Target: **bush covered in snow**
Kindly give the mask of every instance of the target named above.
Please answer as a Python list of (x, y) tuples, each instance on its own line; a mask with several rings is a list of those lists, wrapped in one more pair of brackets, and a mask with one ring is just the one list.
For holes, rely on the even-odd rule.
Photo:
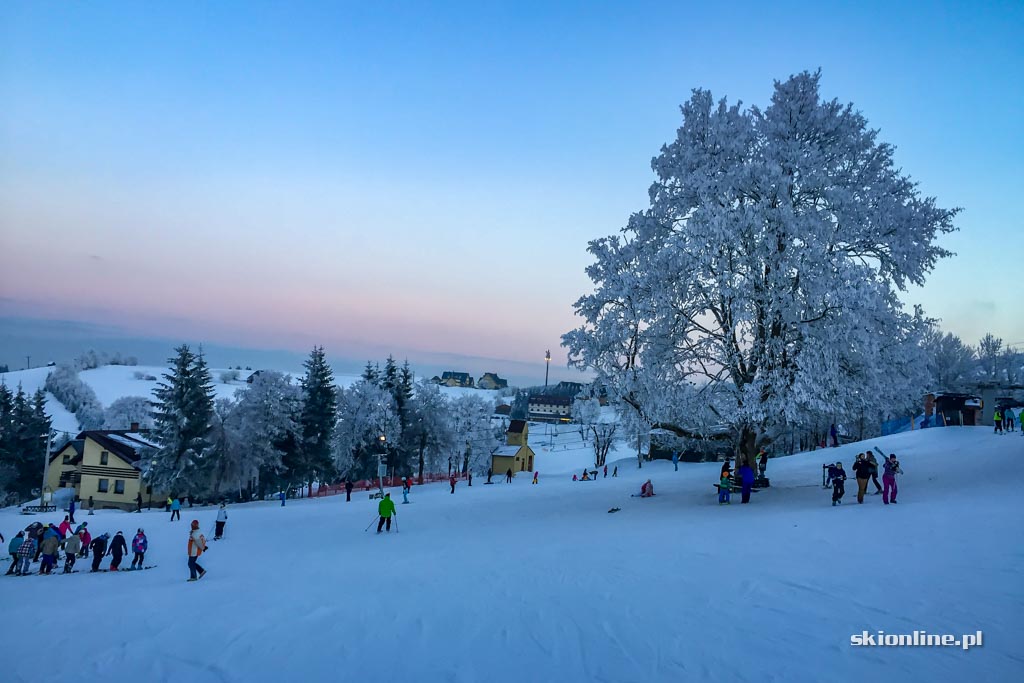
[(82, 429), (99, 429), (104, 422), (104, 411), (94, 391), (84, 382), (79, 378), (77, 368), (67, 364), (60, 364), (48, 375), (44, 386), (45, 390), (51, 393), (71, 412), (75, 415)]

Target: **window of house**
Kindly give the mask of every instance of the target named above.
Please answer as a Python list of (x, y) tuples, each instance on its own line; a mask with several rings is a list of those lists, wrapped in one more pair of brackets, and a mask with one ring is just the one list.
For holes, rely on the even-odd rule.
[(64, 454), (62, 460), (63, 464), (70, 464), (71, 457), (70, 454)]
[(108, 483), (109, 485), (108, 479), (98, 479), (98, 492), (105, 493), (108, 491)]
[(115, 494), (124, 494), (125, 484), (124, 480), (115, 480)]
[(108, 461), (109, 453), (105, 451), (102, 451), (100, 457), (100, 465), (104, 466), (108, 464)]

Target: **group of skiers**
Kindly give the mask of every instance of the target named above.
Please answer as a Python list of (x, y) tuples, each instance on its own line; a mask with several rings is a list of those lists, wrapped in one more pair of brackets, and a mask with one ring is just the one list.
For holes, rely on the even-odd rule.
[[(94, 538), (88, 528), (88, 522), (83, 522), (72, 532), (70, 514), (58, 525), (35, 522), (22, 531), (18, 532), (8, 545), (8, 551), (13, 561), (5, 574), (22, 576), (34, 573), (31, 566), (34, 562), (40, 562), (39, 574), (52, 574), (60, 558), (60, 551), (64, 552), (63, 573), (73, 573), (77, 558), (87, 558), (92, 551), (91, 573), (101, 571), (100, 565), (105, 557), (112, 557), (107, 571), (119, 571), (122, 559), (129, 551), (122, 531), (117, 531), (111, 540), (110, 534), (104, 533)], [(148, 540), (143, 529), (139, 527), (131, 545), (134, 556), (130, 570), (144, 569), (144, 558), (148, 548)]]
[[(884, 504), (897, 503), (896, 497), (898, 492), (896, 474), (904, 474), (894, 453), (883, 461), (882, 485), (878, 481), (879, 466), (874, 454), (869, 451), (857, 455), (853, 468), (858, 485), (857, 502), (863, 504), (869, 482), (873, 483), (876, 488), (875, 495), (882, 494)], [(823, 486), (832, 488), (832, 506), (840, 505), (845, 494), (845, 481), (847, 477), (841, 462), (837, 462), (833, 465), (827, 465), (827, 478)]]
[[(726, 505), (731, 504), (731, 493), (734, 475), (730, 460), (726, 459), (721, 469), (718, 487), (720, 505)], [(745, 461), (738, 469), (737, 473), (739, 477), (741, 493), (741, 504), (748, 504), (756, 478), (753, 468)], [(759, 468), (763, 477), (766, 468), (767, 460), (767, 453), (762, 449), (760, 453), (760, 459)]]
[[(585, 468), (581, 475), (573, 474), (572, 481), (584, 481), (597, 480), (599, 472), (598, 470), (589, 470)], [(608, 465), (603, 465), (603, 478), (607, 478), (609, 475)], [(612, 477), (617, 477), (617, 466), (613, 466)], [(534, 477), (535, 481), (532, 483), (537, 483), (536, 480), (539, 474), (535, 472)]]
[[(1015, 431), (1015, 421), (1016, 417), (1014, 413), (1010, 408), (1002, 409), (997, 408), (994, 412), (993, 418), (994, 426), (994, 432), (1000, 434)], [(1024, 437), (1024, 425), (1022, 424), (1021, 433)], [(1024, 413), (1023, 409), (1020, 413)]]

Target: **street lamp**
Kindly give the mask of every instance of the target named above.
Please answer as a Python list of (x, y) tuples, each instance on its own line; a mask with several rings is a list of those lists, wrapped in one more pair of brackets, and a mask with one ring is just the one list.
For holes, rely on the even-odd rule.
[(50, 457), (50, 452), (52, 445), (53, 430), (49, 430), (46, 434), (46, 444), (44, 454), (44, 466), (42, 484), (40, 490), (40, 503), (41, 509), (46, 505), (45, 498), (45, 493), (47, 486), (48, 473)]
[(547, 350), (545, 356), (546, 367), (545, 372), (545, 389), (548, 385), (549, 372), (551, 357), (550, 350)]

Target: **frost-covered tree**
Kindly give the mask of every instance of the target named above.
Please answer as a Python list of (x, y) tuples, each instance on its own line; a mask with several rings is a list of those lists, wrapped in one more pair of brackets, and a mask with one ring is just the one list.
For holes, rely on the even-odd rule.
[(337, 416), (337, 401), (333, 372), (326, 359), (323, 347), (315, 347), (304, 365), (306, 372), (301, 381), (303, 404), (301, 416), (302, 438), (302, 457), (298, 467), (293, 467), (291, 473), (297, 477), (298, 481), (311, 482), (315, 480), (324, 481), (333, 476), (332, 452), (333, 432)]
[(390, 455), (393, 443), (399, 442), (402, 437), (402, 431), (393, 397), (390, 392), (372, 382), (361, 380), (348, 389), (338, 391), (338, 413), (333, 447), (334, 465), (341, 476), (360, 478), (376, 476), (377, 455)]
[(579, 424), (585, 436), (585, 440), (589, 439), (595, 455), (595, 466), (600, 467), (604, 466), (609, 452), (616, 439), (620, 426), (619, 422), (612, 413), (613, 411), (603, 409), (595, 393), (591, 391), (583, 396), (577, 397), (573, 404), (572, 414), (573, 420)]
[(1003, 379), (1003, 340), (988, 332), (978, 343), (977, 354), (978, 367), (985, 380), (992, 381), (998, 381)]
[(259, 490), (262, 480), (276, 481), (284, 469), (286, 457), (297, 448), (302, 436), (300, 427), (302, 404), (302, 393), (300, 387), (293, 383), (291, 377), (275, 371), (263, 371), (235, 394), (236, 404), (228, 422), (233, 447), (228, 453), (229, 462), (225, 469), (225, 479), (236, 481), (240, 489)]
[(80, 379), (76, 367), (69, 364), (61, 364), (48, 374), (44, 385), (45, 390), (53, 394), (56, 399), (74, 414), (82, 430), (90, 430), (99, 429), (104, 421), (104, 410), (95, 393), (90, 386)]
[(415, 454), (419, 482), (422, 483), (425, 468), (429, 467), (431, 471), (440, 471), (443, 467), (443, 462), (453, 450), (454, 436), (448, 415), (450, 408), (448, 400), (437, 385), (425, 380), (417, 383), (410, 405), (410, 423), (406, 431), (406, 440), (412, 447)]
[(709, 91), (697, 90), (682, 108), (683, 122), (677, 136), (651, 163), (657, 178), (650, 190), (650, 207), (632, 216), (622, 234), (592, 241), (589, 248), (596, 261), (587, 270), (596, 290), (574, 304), (585, 324), (563, 337), (573, 367), (595, 370), (599, 379), (652, 425), (686, 434), (686, 411), (665, 398), (667, 388), (688, 385), (729, 399), (716, 406), (719, 419), (733, 430), (740, 455), (751, 462), (761, 439), (779, 422), (802, 422), (811, 412), (843, 414), (914, 397), (926, 383), (920, 340), (927, 323), (919, 309), (907, 314), (896, 295), (910, 284), (919, 285), (946, 251), (935, 243), (938, 236), (952, 231), (957, 210), (941, 209), (893, 164), (893, 147), (881, 141), (854, 106), (820, 99), (818, 74), (802, 73), (777, 84), (767, 109), (714, 102)]
[(154, 426), (153, 407), (149, 399), (139, 396), (127, 396), (116, 399), (104, 412), (103, 430), (124, 430), (129, 429), (133, 423), (138, 424), (140, 429), (150, 429)]
[(932, 326), (924, 337), (923, 346), (930, 367), (934, 390), (945, 391), (958, 391), (965, 390), (969, 384), (976, 379), (976, 362), (974, 349), (964, 344), (959, 337), (951, 333), (944, 333), (936, 326)]
[(213, 464), (210, 459), (212, 447), (209, 437), (214, 414), (213, 387), (209, 370), (201, 354), (195, 355), (186, 344), (175, 349), (177, 355), (169, 360), (170, 368), (154, 391), (154, 436), (159, 446), (145, 470), (146, 481), (158, 490), (181, 494), (204, 490)]
[(493, 402), (474, 394), (464, 394), (457, 397), (450, 402), (448, 417), (452, 437), (451, 448), (452, 461), (456, 470), (465, 474), (471, 471), (479, 474), (486, 471), (490, 455), (500, 443), (500, 429), (493, 425), (491, 419), (494, 409)]

